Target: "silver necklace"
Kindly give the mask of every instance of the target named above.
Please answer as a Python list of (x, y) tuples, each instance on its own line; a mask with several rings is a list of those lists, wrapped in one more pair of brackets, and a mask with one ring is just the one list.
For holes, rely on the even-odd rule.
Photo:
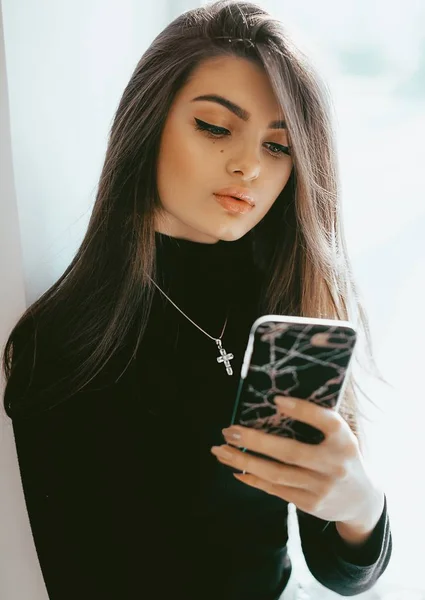
[(194, 325), (217, 344), (220, 354), (220, 355), (217, 359), (217, 363), (222, 363), (226, 367), (226, 371), (228, 375), (232, 375), (233, 371), (230, 362), (234, 357), (234, 355), (226, 352), (226, 350), (222, 347), (222, 343), (221, 339), (224, 333), (227, 323), (228, 318), (226, 315), (226, 320), (224, 324), (223, 329), (219, 338), (215, 338), (206, 332), (183, 312), (167, 295), (152, 278), (148, 276), (151, 281), (157, 288), (171, 303), (174, 307)]

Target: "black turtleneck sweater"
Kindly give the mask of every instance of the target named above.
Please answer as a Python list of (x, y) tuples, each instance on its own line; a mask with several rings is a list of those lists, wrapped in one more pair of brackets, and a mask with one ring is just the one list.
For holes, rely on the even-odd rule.
[[(103, 600), (164, 599), (278, 600), (292, 570), (287, 551), (287, 502), (234, 480), (231, 469), (223, 465), (211, 454), (210, 447), (225, 443), (220, 430), (230, 424), (244, 352), (252, 322), (260, 315), (261, 271), (254, 266), (249, 235), (236, 242), (201, 243), (177, 239), (156, 232), (158, 284), (191, 319), (213, 337), (219, 337), (228, 316), (222, 341), (224, 349), (234, 354), (232, 377), (216, 359), (219, 354), (216, 344), (189, 321), (156, 289), (148, 326), (135, 359), (118, 383), (81, 392), (53, 409), (30, 419), (12, 419), (25, 499), (37, 553), (50, 600), (98, 599)], [(322, 584), (344, 595), (353, 595), (370, 588), (386, 568), (391, 552), (391, 537), (386, 506), (371, 538), (361, 550), (350, 550), (339, 537), (334, 525), (298, 511), (301, 541), (308, 566)], [(17, 393), (29, 375), (22, 363), (7, 385), (6, 395)], [(54, 362), (45, 365), (45, 381), (55, 378)]]

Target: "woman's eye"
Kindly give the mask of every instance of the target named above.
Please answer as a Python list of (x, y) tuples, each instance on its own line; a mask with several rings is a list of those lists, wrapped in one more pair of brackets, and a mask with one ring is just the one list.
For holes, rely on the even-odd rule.
[(213, 125), (200, 120), (200, 119), (195, 118), (195, 120), (197, 124), (195, 128), (198, 130), (211, 132), (210, 133), (215, 137), (225, 134), (229, 134), (230, 132), (226, 129), (216, 126)]
[(275, 147), (276, 151), (273, 151), (273, 154), (279, 155), (281, 154), (285, 154), (289, 155), (291, 154), (289, 146), (286, 146), (274, 143), (270, 143), (268, 144), (274, 147)]
[[(230, 133), (227, 129), (210, 124), (199, 119), (195, 118), (196, 125), (194, 129), (206, 132), (210, 135), (215, 138), (225, 135), (230, 135)], [(275, 143), (268, 142), (268, 145), (273, 148), (270, 152), (271, 156), (278, 157), (284, 154), (291, 155), (289, 147)]]

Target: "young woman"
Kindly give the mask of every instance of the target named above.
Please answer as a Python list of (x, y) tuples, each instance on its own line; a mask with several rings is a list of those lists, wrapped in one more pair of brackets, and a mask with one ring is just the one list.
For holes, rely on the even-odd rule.
[[(55, 284), (25, 312), (10, 334), (3, 358), (7, 382), (3, 405), (13, 424), (21, 477), (33, 536), (49, 597), (53, 600), (154, 598), (277, 600), (287, 586), (292, 567), (287, 552), (287, 503), (296, 505), (304, 554), (312, 574), (326, 587), (348, 596), (370, 589), (386, 568), (392, 550), (385, 494), (373, 480), (362, 457), (356, 424), (357, 406), (352, 380), (338, 412), (297, 399), (279, 404), (279, 411), (323, 430), (326, 439), (318, 447), (240, 427), (229, 427), (239, 375), (251, 323), (263, 313), (347, 319), (367, 331), (365, 318), (356, 297), (341, 227), (337, 167), (326, 91), (305, 56), (288, 39), (282, 25), (255, 4), (225, 0), (184, 13), (162, 31), (142, 57), (125, 90), (115, 116), (95, 204), (86, 235), (72, 263)], [(234, 357), (227, 366), (217, 361), (219, 345)], [(264, 460), (237, 450), (242, 445), (276, 460)], [(231, 467), (247, 472), (236, 480)]]

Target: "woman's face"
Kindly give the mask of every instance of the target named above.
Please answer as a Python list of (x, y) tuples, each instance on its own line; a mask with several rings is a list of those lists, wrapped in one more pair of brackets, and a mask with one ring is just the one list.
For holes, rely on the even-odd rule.
[[(156, 231), (173, 236), (204, 243), (215, 243), (220, 240), (233, 241), (242, 237), (260, 221), (269, 210), (289, 179), (293, 164), (291, 156), (283, 152), (289, 145), (288, 133), (280, 110), (267, 77), (261, 68), (246, 59), (235, 57), (221, 57), (206, 60), (194, 71), (190, 80), (178, 93), (170, 109), (161, 138), (157, 174), (158, 189), (163, 211), (156, 218)], [(215, 194), (225, 187), (243, 187), (254, 199), (255, 205), (244, 213), (233, 212), (219, 203)], [(238, 115), (216, 101), (193, 99), (206, 95), (221, 96), (242, 109)], [(196, 129), (205, 125), (214, 126), (212, 132)], [(278, 128), (271, 127), (273, 121), (281, 121)]]

